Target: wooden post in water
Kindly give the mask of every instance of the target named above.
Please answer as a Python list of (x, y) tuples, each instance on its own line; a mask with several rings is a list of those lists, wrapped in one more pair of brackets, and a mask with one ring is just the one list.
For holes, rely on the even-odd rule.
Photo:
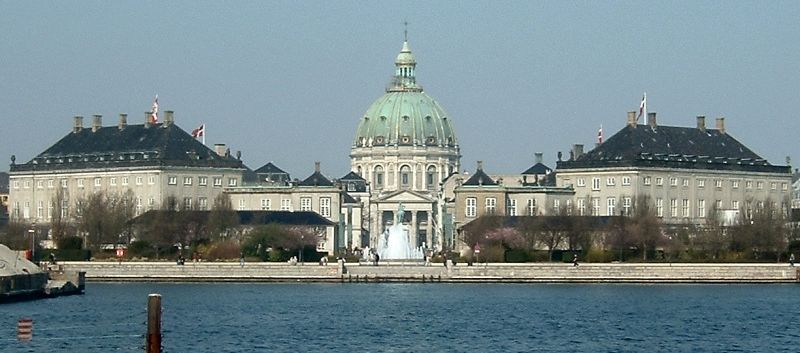
[(148, 309), (147, 332), (146, 353), (161, 353), (161, 341), (162, 337), (161, 326), (161, 294), (150, 294), (148, 298)]

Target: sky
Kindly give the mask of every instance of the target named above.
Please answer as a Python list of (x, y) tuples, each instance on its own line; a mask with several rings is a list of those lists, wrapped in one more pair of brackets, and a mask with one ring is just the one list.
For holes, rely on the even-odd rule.
[(157, 93), (161, 111), (174, 110), (176, 124), (188, 132), (205, 122), (207, 146), (222, 142), (241, 154), (246, 165), (255, 170), (270, 161), (301, 180), (313, 172), (315, 160), (321, 162), (323, 174), (336, 178), (350, 172), (349, 153), (360, 118), (372, 102), (381, 96), (394, 70), (394, 60), (401, 48), (406, 20), (409, 43), (417, 61), (416, 81), (449, 113), (460, 143), (462, 169), (472, 171), (480, 159), (489, 174), (520, 173), (534, 164), (534, 153), (543, 152), (545, 163), (554, 168), (558, 150), (567, 155), (571, 145), (579, 142), (592, 149), (601, 125), (606, 139), (625, 126), (626, 112), (636, 110), (645, 91), (650, 112), (656, 111), (658, 124), (693, 127), (701, 114), (712, 128), (716, 117), (724, 116), (727, 132), (775, 165), (785, 165), (787, 156), (800, 165), (797, 134), (800, 73), (800, 1), (210, 1), (0, 1), (0, 160), (0, 171), (7, 171), (12, 154), (20, 164), (29, 161), (71, 131), (74, 115), (84, 116), (84, 126), (90, 126), (92, 114), (102, 114), (104, 125), (117, 125), (119, 113), (128, 113), (128, 124), (141, 124)]

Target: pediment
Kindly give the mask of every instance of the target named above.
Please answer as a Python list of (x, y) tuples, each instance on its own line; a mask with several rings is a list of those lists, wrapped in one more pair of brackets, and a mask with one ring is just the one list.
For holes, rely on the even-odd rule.
[(430, 203), (435, 201), (435, 199), (427, 195), (420, 193), (408, 190), (400, 190), (385, 195), (381, 195), (377, 200), (377, 202), (394, 203)]

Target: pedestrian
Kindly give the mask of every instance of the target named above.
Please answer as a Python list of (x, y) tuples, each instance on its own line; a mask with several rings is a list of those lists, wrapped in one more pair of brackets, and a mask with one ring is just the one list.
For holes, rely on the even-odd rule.
[(579, 265), (578, 262), (578, 257), (577, 253), (573, 253), (573, 266), (577, 266)]
[(793, 253), (791, 253), (789, 259), (790, 264), (793, 268), (794, 267), (795, 257)]
[(240, 267), (243, 267), (245, 262), (245, 258), (242, 250), (240, 253)]
[(54, 253), (51, 252), (49, 255), (50, 263), (52, 265), (56, 265), (56, 258), (54, 254)]
[(379, 266), (378, 265), (380, 258), (379, 254), (377, 253), (375, 253), (375, 263), (374, 261), (375, 266)]

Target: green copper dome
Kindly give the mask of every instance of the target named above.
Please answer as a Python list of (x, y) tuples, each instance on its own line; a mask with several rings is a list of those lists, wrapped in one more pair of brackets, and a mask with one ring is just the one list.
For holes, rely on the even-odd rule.
[(386, 90), (385, 94), (373, 102), (364, 115), (359, 124), (354, 142), (354, 147), (367, 147), (392, 145), (457, 147), (458, 144), (450, 117), (440, 105), (423, 91), (422, 87), (417, 84), (415, 78), (415, 70), (416, 62), (406, 40), (395, 62), (396, 68), (395, 75)]

